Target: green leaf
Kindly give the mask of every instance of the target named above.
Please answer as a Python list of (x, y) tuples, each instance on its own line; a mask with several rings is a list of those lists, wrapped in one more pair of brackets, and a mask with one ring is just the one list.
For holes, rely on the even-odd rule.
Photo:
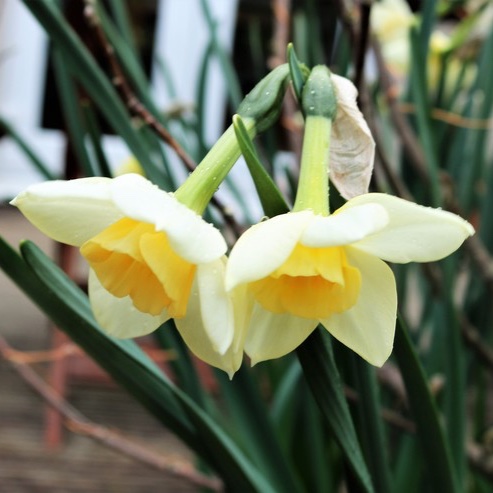
[(97, 115), (89, 100), (81, 105), (84, 120), (85, 120), (88, 133), (92, 146), (95, 159), (98, 165), (99, 171), (98, 175), (111, 178), (113, 176), (102, 145), (102, 138), (103, 136), (97, 119)]
[(295, 409), (298, 405), (298, 401), (300, 398), (300, 389), (302, 374), (302, 370), (298, 360), (294, 359), (285, 372), (273, 395), (271, 410), (272, 421), (276, 424), (278, 435), (283, 444), (283, 448), (287, 448), (288, 444), (296, 439), (297, 431), (293, 425)]
[(24, 153), (29, 159), (32, 165), (39, 171), (42, 176), (48, 180), (52, 180), (56, 179), (56, 178), (43, 161), (39, 157), (36, 153), (30, 146), (10, 124), (2, 118), (0, 116), (0, 132), (4, 132), (10, 136), (16, 143)]
[(375, 491), (363, 456), (346, 400), (344, 396), (342, 384), (334, 359), (328, 333), (322, 329), (317, 329), (298, 347), (297, 351), (306, 379), (314, 397), (328, 424), (334, 437), (341, 449), (347, 462), (363, 489), (369, 493)]
[(80, 101), (77, 92), (73, 78), (68, 72), (65, 60), (65, 55), (57, 47), (53, 47), (52, 52), (52, 56), (53, 68), (60, 102), (66, 128), (72, 152), (74, 153), (78, 164), (85, 176), (98, 176), (98, 171), (92, 162), (85, 144), (86, 133), (86, 129), (83, 124)]
[[(330, 461), (329, 451), (330, 439), (327, 435), (323, 417), (305, 381), (297, 390), (300, 394), (297, 420), (292, 424), (295, 428), (295, 440), (293, 444), (297, 470), (302, 477), (307, 490), (311, 493), (323, 493), (334, 491), (333, 476), (337, 468), (337, 461)], [(333, 467), (327, 467), (328, 463)]]
[(275, 432), (274, 424), (270, 417), (264, 402), (261, 398), (259, 390), (244, 364), (235, 375), (231, 382), (223, 372), (217, 370), (216, 375), (221, 387), (221, 393), (227, 404), (234, 431), (240, 438), (254, 464), (261, 464), (276, 491), (287, 491), (295, 493), (299, 489), (292, 471), (288, 464)]
[(466, 428), (467, 424), (466, 411), (467, 404), (466, 365), (465, 354), (462, 344), (462, 339), (454, 299), (454, 288), (457, 282), (456, 275), (460, 268), (457, 255), (453, 255), (441, 262), (444, 277), (442, 298), (434, 301), (436, 307), (434, 325), (442, 328), (442, 347), (444, 363), (440, 369), (445, 375), (446, 383), (443, 393), (443, 408), (445, 420), (446, 434), (450, 447), (453, 463), (460, 489), (464, 489), (466, 474), (466, 451), (464, 445), (466, 438)]
[(229, 93), (231, 104), (233, 108), (237, 108), (243, 99), (239, 80), (231, 60), (223, 47), (218, 40), (216, 21), (212, 16), (207, 0), (201, 0), (200, 4), (203, 15), (209, 30), (210, 41), (212, 49), (217, 58), (226, 81), (226, 86)]
[(183, 340), (177, 330), (173, 319), (170, 319), (157, 330), (153, 334), (154, 338), (161, 347), (166, 350), (170, 350), (177, 356), (170, 360), (168, 364), (171, 368), (176, 379), (178, 386), (183, 390), (198, 404), (205, 409), (206, 399), (206, 394), (205, 390), (202, 386), (197, 372), (189, 352)]
[(290, 73), (294, 91), (298, 100), (301, 101), (302, 97), (303, 88), (309, 74), (309, 69), (305, 65), (300, 63), (295, 52), (292, 42), (287, 47), (287, 55)]
[(264, 211), (266, 215), (271, 217), (281, 213), (289, 212), (289, 208), (276, 185), (261, 163), (258, 157), (253, 143), (240, 115), (233, 115), (233, 122), (234, 130), (242, 153), (244, 157), (253, 180)]
[[(131, 52), (134, 57), (136, 57), (137, 51), (135, 43), (126, 3), (119, 0), (109, 0), (109, 6), (116, 25), (122, 36), (124, 38), (128, 48)], [(100, 3), (95, 4), (100, 8)]]
[(431, 200), (431, 205), (436, 207), (440, 206), (442, 201), (439, 174), (439, 168), (438, 157), (434, 135), (433, 127), (430, 120), (431, 108), (427, 93), (426, 55), (421, 52), (419, 43), (420, 43), (417, 28), (411, 28), (410, 37), (413, 56), (412, 60), (413, 64), (411, 70), (411, 89), (415, 104), (417, 116), (417, 124), (419, 137), (423, 147), (423, 151), (427, 162), (427, 169), (429, 172)]
[(394, 351), (406, 388), (410, 405), (417, 427), (417, 434), (421, 444), (421, 451), (428, 474), (427, 478), (432, 487), (432, 491), (441, 491), (453, 493), (459, 493), (460, 490), (452, 463), (449, 446), (441, 426), (437, 408), (429, 389), (427, 379), (407, 333), (402, 317), (398, 317)]
[(380, 412), (381, 408), (377, 381), (374, 368), (356, 354), (351, 351), (350, 358), (355, 379), (355, 389), (358, 395), (357, 412), (359, 419), (359, 425), (360, 436), (370, 472), (374, 482), (376, 491), (380, 493), (392, 493), (390, 470), (389, 468), (388, 445), (384, 432), (384, 428)]
[(402, 435), (396, 447), (393, 458), (394, 468), (394, 491), (399, 492), (420, 492), (422, 488), (419, 487), (423, 485), (423, 460), (418, 439), (415, 435)]

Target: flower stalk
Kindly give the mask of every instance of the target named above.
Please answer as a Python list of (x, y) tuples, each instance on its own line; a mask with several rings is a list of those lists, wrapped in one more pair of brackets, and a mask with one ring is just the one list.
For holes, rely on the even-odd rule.
[[(240, 156), (241, 152), (239, 145), (237, 141), (233, 125), (231, 125), (218, 140), (197, 167), (182, 185), (178, 188), (174, 194), (179, 201), (201, 216), (218, 187), (226, 177), (229, 172)], [(256, 135), (255, 119), (250, 118), (246, 118), (243, 122), (251, 139)]]
[(312, 71), (304, 87), (302, 97), (302, 108), (306, 118), (303, 146), (302, 150), (300, 175), (297, 193), (293, 211), (296, 212), (308, 209), (319, 215), (329, 216), (329, 189), (328, 182), (330, 155), (330, 143), (332, 124), (337, 112), (337, 100), (331, 78), (330, 70), (323, 66), (317, 66)]

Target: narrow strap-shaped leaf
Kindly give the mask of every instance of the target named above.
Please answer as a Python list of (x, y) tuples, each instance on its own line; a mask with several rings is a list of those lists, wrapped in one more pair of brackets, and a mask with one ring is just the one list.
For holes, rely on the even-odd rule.
[(309, 71), (298, 59), (293, 46), (291, 42), (287, 49), (287, 55), (290, 73), (294, 91), (298, 100), (301, 101), (302, 94), (303, 88), (309, 74)]
[(276, 185), (261, 163), (258, 157), (253, 143), (240, 115), (233, 115), (233, 122), (234, 130), (242, 153), (244, 157), (253, 180), (264, 211), (266, 215), (271, 217), (281, 213), (288, 212), (289, 208)]
[(86, 102), (82, 107), (83, 116), (87, 127), (95, 158), (98, 164), (99, 170), (99, 175), (102, 176), (112, 178), (112, 173), (102, 145), (102, 133), (99, 124), (97, 120), (97, 116), (90, 102)]
[(206, 126), (207, 116), (206, 114), (208, 97), (208, 90), (207, 83), (213, 55), (213, 48), (212, 43), (210, 40), (204, 50), (200, 64), (198, 75), (196, 98), (196, 123), (195, 127), (199, 146), (198, 153), (198, 162), (206, 155), (208, 148), (206, 141)]
[[(129, 11), (128, 13), (126, 2), (122, 2), (121, 0), (109, 0), (109, 5), (112, 15), (115, 20), (115, 23), (119, 30), (133, 56), (135, 57), (137, 53), (137, 50), (129, 18)], [(100, 4), (101, 3), (97, 2), (97, 7), (100, 8)]]
[(221, 387), (221, 392), (227, 403), (234, 432), (240, 436), (253, 462), (261, 465), (270, 482), (277, 491), (288, 491), (294, 493), (299, 490), (296, 480), (285, 456), (275, 432), (274, 424), (260, 395), (258, 387), (252, 379), (250, 373), (243, 365), (235, 375), (234, 379), (230, 381), (223, 372), (217, 371), (217, 377)]
[(277, 432), (282, 448), (289, 451), (297, 442), (298, 434), (296, 419), (299, 407), (303, 405), (302, 398), (302, 388), (307, 385), (304, 380), (301, 366), (298, 359), (296, 358), (292, 360), (290, 365), (285, 368), (285, 372), (278, 384), (273, 395), (270, 408), (271, 420), (275, 424)]
[(54, 180), (56, 178), (46, 165), (31, 147), (10, 124), (6, 121), (0, 117), (0, 132), (4, 132), (10, 136), (29, 159), (31, 163), (41, 174), (45, 178), (49, 180)]
[(460, 491), (452, 463), (449, 446), (441, 426), (437, 408), (429, 389), (427, 379), (407, 333), (402, 317), (398, 317), (394, 351), (407, 391), (409, 402), (417, 427), (417, 434), (422, 446), (422, 454), (428, 473), (427, 477), (432, 486), (431, 490), (455, 493), (459, 493)]
[(400, 437), (393, 459), (394, 483), (394, 492), (419, 492), (422, 485), (424, 463), (420, 448), (420, 444), (416, 435), (404, 435)]
[(309, 493), (326, 493), (335, 490), (334, 481), (334, 474), (338, 467), (333, 467), (326, 467), (331, 458), (329, 453), (328, 440), (324, 423), (325, 418), (320, 411), (306, 382), (302, 381), (302, 385), (297, 389), (300, 394), (300, 401), (297, 410), (297, 420), (292, 424), (295, 428), (295, 448), (296, 466)]
[(364, 490), (369, 493), (375, 491), (361, 450), (347, 403), (344, 397), (342, 383), (334, 360), (328, 332), (317, 329), (298, 347), (297, 351), (306, 379), (316, 401), (325, 417), (334, 437), (341, 449), (348, 464)]
[(86, 130), (83, 124), (80, 105), (80, 101), (73, 78), (69, 73), (65, 61), (65, 55), (57, 47), (53, 47), (52, 52), (52, 57), (54, 73), (62, 112), (71, 148), (84, 175), (88, 177), (98, 175), (98, 171), (91, 159), (85, 144)]
[(389, 466), (390, 464), (387, 452), (388, 445), (384, 435), (384, 428), (380, 412), (381, 408), (376, 378), (374, 370), (369, 364), (357, 355), (351, 352), (352, 367), (355, 377), (355, 390), (357, 391), (359, 398), (357, 406), (357, 412), (359, 416), (359, 426), (361, 440), (367, 461), (368, 466), (374, 482), (376, 491), (380, 493), (390, 493), (394, 491), (391, 486), (391, 480)]
[(430, 118), (431, 111), (426, 80), (426, 60), (424, 55), (420, 51), (418, 34), (417, 29), (412, 27), (410, 37), (413, 49), (413, 65), (411, 71), (411, 89), (416, 105), (418, 133), (423, 146), (423, 150), (427, 163), (427, 168), (429, 172), (430, 181), (431, 205), (437, 207), (441, 205), (441, 191), (439, 177), (439, 168), (438, 157), (434, 135), (434, 130)]
[(187, 348), (176, 329), (173, 319), (171, 319), (153, 333), (154, 338), (161, 347), (166, 350), (170, 350), (177, 356), (168, 363), (172, 370), (177, 381), (177, 385), (183, 390), (198, 404), (204, 408), (206, 398), (205, 391), (199, 379), (197, 371)]
[(226, 81), (226, 86), (229, 93), (231, 104), (233, 108), (237, 108), (240, 104), (243, 98), (239, 81), (237, 75), (230, 58), (218, 39), (216, 22), (213, 17), (207, 0), (201, 0), (200, 4), (203, 15), (209, 30), (210, 41), (214, 52), (217, 57)]

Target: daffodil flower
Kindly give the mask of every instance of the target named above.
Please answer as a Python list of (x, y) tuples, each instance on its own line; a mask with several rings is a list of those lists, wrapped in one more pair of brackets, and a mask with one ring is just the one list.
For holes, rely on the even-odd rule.
[(33, 185), (12, 201), (34, 225), (47, 235), (57, 241), (78, 247), (90, 266), (89, 293), (92, 309), (97, 320), (108, 333), (120, 338), (136, 337), (152, 332), (168, 319), (174, 318), (178, 329), (190, 349), (202, 359), (231, 373), (235, 371), (241, 362), (241, 351), (233, 351), (235, 333), (232, 299), (225, 293), (224, 280), (226, 243), (220, 232), (173, 196), (161, 190), (139, 175), (129, 174), (114, 178), (86, 178), (68, 181), (54, 181)]
[(336, 338), (374, 365), (381, 366), (390, 355), (393, 343), (397, 305), (396, 285), (392, 270), (383, 260), (400, 263), (414, 261), (425, 262), (438, 260), (455, 251), (474, 230), (470, 224), (452, 213), (425, 207), (388, 195), (375, 193), (363, 194), (353, 198), (333, 214), (329, 214), (328, 185), (331, 133), (341, 86), (335, 88), (330, 72), (325, 67), (314, 67), (302, 95), (306, 118), (299, 184), (293, 211), (269, 219), (251, 227), (239, 238), (230, 255), (226, 275), (226, 289), (246, 288), (245, 306), (251, 307), (251, 316), (244, 349), (254, 363), (285, 355), (301, 344), (320, 323)]
[(245, 284), (254, 306), (252, 317), (246, 338), (245, 349), (253, 363), (283, 356), (297, 347), (320, 323), (337, 339), (374, 365), (381, 366), (390, 355), (393, 344), (397, 303), (395, 280), (391, 269), (383, 260), (399, 263), (436, 261), (455, 251), (474, 230), (470, 224), (452, 213), (425, 207), (385, 194), (369, 193), (352, 199), (330, 216), (322, 216), (308, 210), (280, 215), (253, 226), (239, 239), (230, 255), (226, 277), (226, 285), (229, 289)]

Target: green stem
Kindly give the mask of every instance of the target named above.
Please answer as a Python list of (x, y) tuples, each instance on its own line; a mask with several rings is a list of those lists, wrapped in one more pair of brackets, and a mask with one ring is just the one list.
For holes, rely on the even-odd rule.
[(331, 132), (332, 120), (324, 116), (310, 115), (306, 117), (304, 139), (301, 160), (301, 168), (297, 193), (293, 211), (298, 211), (310, 209), (316, 214), (320, 214), (325, 216), (329, 215), (329, 188), (328, 184), (330, 136)]
[[(175, 197), (181, 202), (199, 214), (202, 214), (219, 186), (222, 182), (240, 156), (241, 152), (232, 124), (218, 140), (194, 171), (175, 193)], [(244, 118), (243, 122), (250, 136), (253, 137), (256, 132), (255, 121), (250, 118)]]

